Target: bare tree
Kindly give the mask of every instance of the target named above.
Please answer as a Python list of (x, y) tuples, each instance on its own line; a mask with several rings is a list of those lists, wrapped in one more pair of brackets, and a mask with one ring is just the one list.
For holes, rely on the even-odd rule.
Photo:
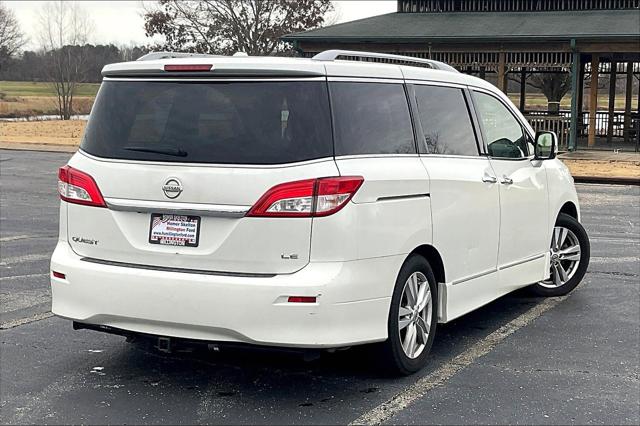
[(159, 0), (157, 6), (145, 13), (145, 28), (147, 36), (162, 35), (165, 40), (162, 49), (208, 53), (229, 54), (241, 51), (253, 55), (268, 55), (284, 50), (284, 44), (279, 40), (283, 35), (315, 28), (324, 24), (325, 14), (333, 10), (333, 6), (329, 0), (221, 0), (197, 1)]
[(118, 48), (120, 56), (119, 60), (124, 62), (129, 61), (134, 61), (145, 54), (149, 53), (149, 49), (144, 46), (139, 46), (132, 44), (121, 44)]
[(548, 111), (551, 113), (558, 113), (560, 108), (560, 103), (562, 99), (571, 89), (571, 76), (569, 73), (557, 72), (552, 73), (534, 74), (528, 79), (528, 84), (536, 88), (540, 89), (547, 99), (548, 101)]
[[(570, 73), (561, 71), (540, 73), (535, 71), (526, 73), (525, 78), (526, 84), (532, 87), (539, 89), (547, 99), (548, 103), (547, 107), (549, 113), (558, 114), (561, 100), (571, 89), (572, 82)], [(520, 73), (510, 73), (508, 78), (513, 81), (520, 82), (521, 78)]]
[(83, 81), (85, 77), (86, 58), (85, 51), (82, 47), (87, 41), (91, 27), (91, 23), (85, 11), (75, 2), (58, 1), (45, 4), (40, 15), (40, 39), (42, 46), (46, 53), (46, 71), (57, 96), (57, 106), (61, 120), (69, 120), (73, 112), (73, 100), (79, 83)]
[(26, 38), (20, 29), (19, 24), (13, 12), (2, 2), (0, 2), (0, 64), (14, 55), (23, 47), (26, 42)]

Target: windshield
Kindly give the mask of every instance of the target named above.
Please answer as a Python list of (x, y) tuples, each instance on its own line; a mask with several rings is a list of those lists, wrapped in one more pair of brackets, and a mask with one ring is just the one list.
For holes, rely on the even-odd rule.
[(136, 160), (234, 164), (280, 164), (333, 156), (327, 89), (325, 82), (313, 81), (260, 82), (177, 82), (155, 81), (104, 81), (92, 110), (81, 147), (87, 153), (101, 157)]

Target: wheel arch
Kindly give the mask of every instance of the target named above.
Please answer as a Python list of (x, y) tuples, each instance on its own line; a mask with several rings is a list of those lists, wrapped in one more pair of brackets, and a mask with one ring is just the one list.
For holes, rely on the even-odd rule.
[(417, 247), (409, 254), (417, 254), (425, 258), (429, 263), (432, 269), (436, 279), (437, 283), (446, 283), (446, 277), (444, 265), (442, 257), (436, 248), (430, 245), (425, 244)]
[(558, 216), (563, 213), (568, 215), (579, 221), (579, 215), (577, 206), (572, 202), (567, 200), (561, 208), (558, 214)]

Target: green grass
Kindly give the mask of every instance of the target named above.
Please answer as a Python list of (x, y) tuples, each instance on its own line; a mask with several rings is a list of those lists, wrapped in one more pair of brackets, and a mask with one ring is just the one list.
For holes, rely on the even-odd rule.
[[(526, 101), (527, 109), (547, 109), (547, 99), (543, 94), (537, 93), (526, 93)], [(607, 93), (598, 93), (598, 110), (607, 110), (609, 102)], [(615, 110), (624, 110), (625, 106), (625, 94), (617, 94), (615, 100)], [(571, 95), (567, 94), (561, 101), (561, 109), (570, 109), (571, 103)], [(508, 93), (509, 97), (515, 105), (519, 105), (519, 93)], [(634, 95), (632, 99), (632, 110), (636, 112), (638, 103), (638, 96)], [(584, 110), (588, 110), (589, 96), (588, 98), (588, 92), (583, 96)]]
[[(0, 81), (0, 92), (8, 96), (39, 96), (44, 97), (51, 96), (55, 96), (54, 89), (50, 83), (38, 82), (16, 81)], [(100, 85), (99, 83), (80, 83), (75, 96), (95, 96)]]

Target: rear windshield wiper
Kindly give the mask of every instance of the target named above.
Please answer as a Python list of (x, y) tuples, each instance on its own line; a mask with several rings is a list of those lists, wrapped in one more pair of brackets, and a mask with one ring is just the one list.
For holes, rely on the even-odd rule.
[(189, 154), (187, 152), (179, 148), (159, 147), (154, 148), (142, 146), (129, 146), (122, 148), (126, 150), (140, 152), (155, 153), (180, 157), (185, 157)]

